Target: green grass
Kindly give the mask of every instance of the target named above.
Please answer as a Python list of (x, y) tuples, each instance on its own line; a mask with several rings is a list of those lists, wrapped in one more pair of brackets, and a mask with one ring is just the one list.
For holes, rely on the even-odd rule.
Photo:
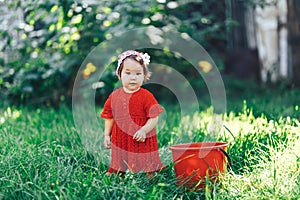
[[(24, 108), (6, 108), (0, 117), (0, 199), (300, 199), (300, 134), (299, 91), (285, 91), (282, 95), (269, 95), (273, 92), (267, 92), (255, 97), (245, 96), (239, 99), (228, 99), (228, 113), (220, 115), (214, 115), (212, 109), (203, 107), (200, 111), (180, 119), (180, 115), (171, 108), (166, 107), (167, 113), (165, 118), (166, 122), (160, 124), (158, 138), (163, 161), (167, 164), (167, 169), (155, 175), (154, 181), (149, 181), (143, 173), (134, 174), (129, 172), (122, 178), (117, 175), (109, 177), (105, 176), (109, 156), (109, 152), (103, 149), (102, 140), (103, 121), (99, 118), (99, 124), (91, 127), (87, 131), (99, 135), (93, 143), (97, 148), (87, 149), (83, 143), (82, 133), (75, 127), (71, 110), (63, 106), (58, 111), (51, 108), (30, 109)], [(229, 142), (228, 152), (233, 162), (231, 168), (220, 176), (220, 182), (214, 184), (208, 183), (207, 191), (200, 191), (188, 192), (176, 186), (176, 177), (172, 166), (171, 153), (168, 149), (169, 145), (192, 141), (225, 141)], [(210, 122), (212, 118), (223, 121), (226, 128), (213, 127)]]

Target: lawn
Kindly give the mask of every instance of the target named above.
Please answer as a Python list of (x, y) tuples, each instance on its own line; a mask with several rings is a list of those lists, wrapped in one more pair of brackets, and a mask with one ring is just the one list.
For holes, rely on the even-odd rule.
[[(96, 133), (97, 137), (94, 143), (97, 149), (84, 148), (82, 134), (75, 126), (71, 109), (63, 105), (57, 110), (47, 107), (40, 108), (8, 107), (1, 112), (0, 119), (0, 199), (300, 199), (300, 131), (299, 90), (276, 90), (271, 88), (267, 90), (260, 90), (256, 92), (240, 90), (240, 94), (228, 92), (228, 108), (226, 113), (214, 115), (211, 107), (202, 106), (200, 111), (192, 112), (188, 115), (181, 118), (175, 107), (165, 105), (166, 113), (164, 120), (159, 125), (158, 137), (162, 159), (167, 166), (164, 171), (156, 174), (153, 180), (149, 181), (143, 173), (134, 174), (129, 172), (123, 177), (105, 175), (110, 152), (104, 149), (102, 143), (102, 127), (103, 121), (99, 118), (99, 127), (92, 126), (88, 131)], [(207, 190), (189, 192), (176, 186), (176, 178), (173, 167), (169, 146), (180, 142), (199, 141), (225, 141), (229, 143), (228, 152), (232, 160), (232, 165), (224, 174), (220, 175), (220, 182), (214, 183), (208, 183)], [(209, 128), (212, 117), (225, 123), (218, 131)], [(98, 107), (97, 112), (101, 112), (101, 107)], [(199, 122), (194, 118), (200, 118)]]

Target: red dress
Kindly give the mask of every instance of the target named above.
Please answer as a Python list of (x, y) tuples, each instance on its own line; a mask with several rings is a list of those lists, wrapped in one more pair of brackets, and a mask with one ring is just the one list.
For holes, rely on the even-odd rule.
[(156, 134), (156, 130), (154, 129), (148, 133), (145, 142), (139, 142), (133, 139), (133, 135), (144, 125), (145, 125), (148, 119), (158, 116), (164, 109), (160, 106), (155, 98), (148, 90), (141, 88), (137, 91), (133, 93), (127, 93), (120, 87), (111, 94), (104, 105), (104, 108), (101, 114), (101, 118), (114, 118), (114, 123), (112, 129), (112, 134), (111, 141), (112, 145), (111, 154), (111, 163), (108, 172), (123, 172), (127, 170), (134, 172), (142, 171), (145, 172), (149, 172), (158, 171), (164, 168), (159, 156), (157, 139)]

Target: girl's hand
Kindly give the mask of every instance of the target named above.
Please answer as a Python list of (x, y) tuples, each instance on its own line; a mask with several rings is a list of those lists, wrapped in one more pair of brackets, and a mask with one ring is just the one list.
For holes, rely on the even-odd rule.
[(105, 148), (110, 149), (111, 147), (111, 137), (109, 136), (105, 136), (104, 140), (104, 144)]
[(142, 129), (139, 130), (134, 134), (133, 139), (134, 139), (139, 142), (145, 142), (146, 136), (146, 132)]

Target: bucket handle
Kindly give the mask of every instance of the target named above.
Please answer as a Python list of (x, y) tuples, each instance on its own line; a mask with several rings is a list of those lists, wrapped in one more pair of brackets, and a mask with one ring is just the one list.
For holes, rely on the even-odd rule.
[(229, 167), (232, 168), (232, 160), (229, 155), (223, 148), (219, 148), (219, 149), (226, 157), (227, 158)]

